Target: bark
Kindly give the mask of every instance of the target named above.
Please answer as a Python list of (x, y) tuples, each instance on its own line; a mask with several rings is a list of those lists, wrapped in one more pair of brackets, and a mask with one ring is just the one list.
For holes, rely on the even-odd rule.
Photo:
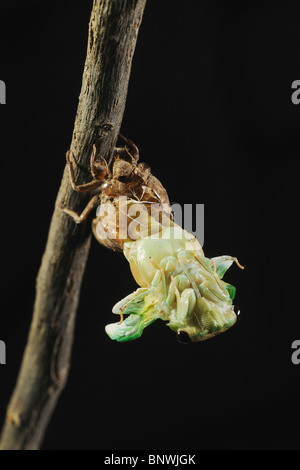
[[(87, 202), (88, 196), (75, 193), (72, 189), (69, 180), (69, 170), (66, 166), (58, 194), (50, 227), (46, 246), (36, 282), (36, 296), (31, 327), (16, 386), (9, 404), (0, 442), (0, 449), (7, 450), (38, 449), (41, 444), (48, 422), (67, 380), (69, 370), (76, 313), (81, 285), (90, 245), (90, 224), (80, 224), (74, 230), (74, 221), (60, 210), (58, 206), (64, 206), (80, 212)], [(128, 83), (134, 50), (146, 0), (94, 0), (89, 27), (87, 52), (78, 107), (70, 149), (78, 162), (76, 169), (77, 184), (86, 181), (87, 172), (80, 172), (80, 168), (89, 168), (89, 160), (93, 144), (97, 146), (97, 155), (102, 155), (110, 161), (119, 131), (125, 106)]]

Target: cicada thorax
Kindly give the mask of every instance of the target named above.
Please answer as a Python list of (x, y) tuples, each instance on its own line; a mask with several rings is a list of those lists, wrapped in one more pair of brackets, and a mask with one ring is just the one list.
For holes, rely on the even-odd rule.
[(147, 164), (143, 163), (136, 164), (135, 162), (129, 162), (123, 158), (122, 159), (118, 157), (115, 160), (112, 173), (104, 192), (108, 192), (115, 197), (122, 196), (130, 197), (140, 201), (169, 204), (169, 200), (167, 192), (161, 183), (156, 177), (152, 175), (150, 167)]
[(169, 204), (169, 200), (167, 192), (161, 183), (156, 177), (152, 175), (150, 167), (144, 163), (137, 163), (138, 157), (133, 157), (126, 148), (116, 150), (121, 151), (122, 155), (121, 157), (118, 151), (113, 164), (112, 170), (108, 175), (102, 187), (102, 194), (111, 197), (126, 196), (141, 201)]

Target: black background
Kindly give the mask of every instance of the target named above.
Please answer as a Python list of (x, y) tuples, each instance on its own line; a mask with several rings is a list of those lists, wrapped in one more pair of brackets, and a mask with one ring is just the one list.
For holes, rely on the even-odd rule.
[[(152, 1), (146, 7), (135, 53), (122, 132), (140, 146), (141, 160), (148, 163), (167, 189), (172, 203), (205, 203), (205, 252), (208, 257), (229, 254), (237, 256), (246, 269), (231, 268), (225, 279), (237, 287), (236, 303), (241, 307), (241, 319), (232, 329), (216, 338), (203, 343), (184, 345), (177, 343), (174, 333), (159, 321), (150, 326), (139, 340), (125, 344), (114, 343), (105, 335), (104, 326), (115, 320), (111, 312), (113, 304), (136, 288), (125, 258), (102, 247), (93, 240), (82, 288), (69, 381), (60, 399), (45, 436), (42, 449), (179, 449), (300, 449), (299, 367), (291, 363), (291, 342), (300, 338), (297, 266), (298, 245), (297, 240), (300, 125), (300, 107), (291, 103), (292, 82), (300, 78), (300, 5), (296, 2), (265, 1), (236, 4), (219, 1)], [(1, 188), (1, 299), (0, 338), (6, 342), (8, 364), (0, 366), (0, 418), (3, 422), (6, 406), (15, 383), (29, 328), (35, 291), (35, 279), (40, 262), (73, 128), (86, 50), (88, 21), (92, 5), (91, 1), (75, 2), (0, 2), (0, 79), (6, 82), (8, 103), (0, 108)]]

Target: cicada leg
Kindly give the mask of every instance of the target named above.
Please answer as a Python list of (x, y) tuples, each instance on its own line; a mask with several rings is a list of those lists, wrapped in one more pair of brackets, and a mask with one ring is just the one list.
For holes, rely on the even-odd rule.
[[(73, 190), (77, 192), (89, 192), (95, 189), (99, 188), (106, 173), (105, 167), (102, 165), (100, 170), (100, 162), (94, 162), (95, 154), (95, 145), (93, 151), (91, 158), (91, 172), (94, 179), (86, 184), (77, 185), (75, 181), (75, 174), (73, 164), (70, 157), (71, 153), (70, 150), (66, 152), (66, 159), (69, 166), (70, 172), (70, 179)], [(99, 174), (101, 169), (101, 175), (96, 178), (96, 174), (100, 175)]]
[(180, 298), (180, 292), (181, 292), (191, 285), (189, 280), (186, 276), (185, 274), (181, 273), (175, 276), (175, 277), (171, 276), (171, 282), (169, 286), (168, 296), (166, 301), (169, 306), (172, 306), (175, 300), (178, 296), (178, 294)]
[(118, 154), (116, 155), (121, 155), (125, 153), (131, 157), (136, 163), (139, 159), (139, 151), (136, 145), (129, 139), (125, 137), (120, 133), (119, 132), (119, 137), (129, 146), (130, 152), (125, 148), (127, 147), (120, 148), (116, 148), (115, 151)]
[(157, 270), (157, 271), (153, 279), (152, 284), (154, 286), (158, 286), (160, 282), (162, 283), (162, 287), (163, 299), (166, 304), (167, 302), (167, 298), (168, 294), (167, 293), (166, 276), (170, 273), (174, 272), (178, 265), (178, 262), (176, 258), (172, 256), (167, 256), (163, 258), (162, 258), (160, 262), (159, 267), (156, 263), (152, 257), (150, 257), (150, 260), (153, 265)]
[[(75, 173), (72, 161), (71, 160), (71, 152), (70, 150), (66, 152), (66, 159), (69, 166), (70, 172), (70, 180), (73, 190), (77, 192), (90, 192), (100, 187), (105, 176), (109, 171), (107, 163), (104, 159), (105, 163), (103, 166), (99, 161), (95, 161), (96, 152), (96, 148), (94, 144), (93, 149), (90, 161), (90, 165), (91, 173), (94, 178), (93, 180), (85, 184), (77, 185), (75, 179)], [(73, 219), (77, 224), (81, 223), (86, 220), (91, 211), (99, 204), (100, 200), (100, 194), (95, 194), (80, 215), (78, 213), (70, 209), (59, 206), (62, 211), (73, 218)]]
[(244, 269), (244, 266), (241, 265), (236, 257), (228, 256), (230, 255), (222, 255), (224, 256), (215, 257), (211, 259), (212, 264), (215, 266), (215, 270), (219, 278), (222, 279), (224, 275), (231, 265), (232, 265), (234, 261), (240, 269)]
[(173, 285), (175, 292), (176, 296), (177, 304), (176, 316), (178, 321), (181, 322), (189, 315), (193, 312), (197, 301), (195, 292), (194, 292), (193, 288), (185, 288), (180, 295), (180, 293), (174, 280), (173, 276), (171, 276), (171, 281)]
[(165, 272), (163, 268), (157, 265), (152, 257), (150, 257), (150, 260), (153, 265), (157, 270), (155, 275), (154, 276), (152, 283), (153, 286), (158, 286), (161, 281), (162, 285), (162, 289), (163, 297), (164, 302), (166, 302), (167, 295), (166, 282), (165, 276)]
[(64, 207), (58, 206), (60, 210), (61, 210), (68, 215), (72, 217), (74, 221), (78, 224), (83, 222), (83, 221), (87, 219), (88, 216), (91, 212), (99, 203), (100, 199), (100, 195), (98, 194), (91, 199), (81, 214), (79, 214), (74, 211)]
[(110, 172), (107, 161), (106, 162), (105, 158), (101, 157), (103, 164), (99, 161), (95, 161), (96, 151), (96, 147), (97, 146), (93, 145), (93, 150), (90, 161), (90, 165), (91, 173), (95, 180), (99, 180), (102, 181), (105, 177), (105, 176), (110, 174)]

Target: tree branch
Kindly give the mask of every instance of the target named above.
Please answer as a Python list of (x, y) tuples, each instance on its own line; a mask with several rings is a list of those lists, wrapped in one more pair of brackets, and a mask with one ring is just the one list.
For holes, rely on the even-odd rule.
[[(82, 224), (74, 231), (74, 221), (59, 210), (58, 206), (65, 206), (79, 212), (86, 203), (86, 197), (74, 193), (69, 182), (69, 170), (66, 166), (58, 194), (56, 204), (49, 231), (47, 243), (37, 278), (35, 303), (31, 327), (16, 386), (9, 404), (0, 442), (0, 449), (38, 449), (42, 441), (46, 427), (67, 380), (70, 362), (76, 311), (78, 303), (81, 284), (90, 245), (90, 225)], [(123, 116), (133, 54), (146, 0), (94, 0), (90, 21), (87, 52), (78, 107), (70, 149), (76, 157), (79, 167), (88, 167), (92, 146), (96, 144), (98, 154), (111, 159)], [(76, 178), (79, 183), (82, 178), (77, 170)]]

